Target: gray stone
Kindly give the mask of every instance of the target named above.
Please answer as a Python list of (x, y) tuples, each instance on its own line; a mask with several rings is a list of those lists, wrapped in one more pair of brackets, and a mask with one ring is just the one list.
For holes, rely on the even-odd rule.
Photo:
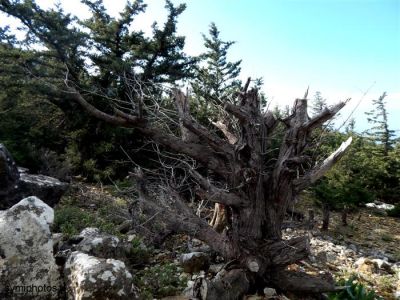
[(84, 231), (84, 235), (80, 234), (80, 236), (83, 236), (83, 240), (75, 246), (75, 250), (83, 252), (96, 257), (103, 258), (125, 259), (125, 250), (120, 240), (115, 236), (108, 234), (91, 232), (87, 228), (85, 233)]
[(276, 290), (272, 288), (266, 287), (263, 291), (266, 298), (269, 299), (269, 298), (277, 296), (277, 294)]
[(99, 234), (100, 232), (101, 231), (97, 228), (93, 227), (86, 227), (88, 228), (84, 228), (80, 233), (79, 236), (84, 237), (84, 238), (87, 237)]
[(211, 250), (210, 246), (207, 245), (201, 241), (197, 239), (193, 238), (188, 244), (188, 250), (191, 252), (204, 252), (208, 253), (212, 251)]
[(56, 205), (66, 190), (68, 186), (67, 184), (59, 181), (58, 179), (42, 175), (38, 175), (28, 174), (26, 169), (18, 168), (11, 155), (3, 144), (0, 144), (0, 209), (6, 209), (17, 203), (22, 199), (31, 196), (35, 196), (39, 198), (48, 205), (52, 207)]
[(369, 208), (372, 208), (384, 211), (390, 210), (394, 209), (395, 206), (394, 205), (381, 202), (377, 202), (379, 203), (366, 203), (365, 206)]
[(391, 274), (395, 274), (395, 272), (392, 268), (392, 266), (387, 260), (379, 259), (372, 259), (372, 261), (378, 269), (383, 270), (388, 273)]
[(66, 263), (65, 267), (65, 271), (67, 291), (67, 295), (68, 299), (78, 299), (82, 300), (89, 299), (137, 299), (135, 292), (135, 288), (132, 282), (132, 276), (122, 261), (111, 259), (104, 259), (95, 257), (81, 252), (76, 251), (71, 254)]
[(201, 270), (207, 270), (210, 264), (210, 260), (208, 255), (206, 253), (200, 252), (190, 252), (192, 253), (182, 254), (180, 257), (180, 263), (185, 273), (196, 273), (200, 271)]
[[(5, 289), (9, 289), (8, 294), (12, 300), (12, 295), (19, 297), (23, 295), (16, 296), (15, 293), (23, 293), (27, 298), (44, 299), (59, 299), (59, 293), (61, 290), (61, 285), (60, 274), (53, 255), (53, 242), (51, 237), (50, 226), (53, 222), (54, 218), (54, 212), (52, 208), (36, 197), (28, 197), (9, 209), (0, 212), (0, 299), (2, 294), (5, 295)], [(10, 288), (15, 290), (10, 292)]]
[(65, 192), (68, 186), (67, 184), (62, 182), (55, 178), (47, 176), (41, 175), (36, 175), (24, 173), (21, 173), (20, 176), (18, 193), (20, 197), (35, 196), (43, 200), (47, 204), (52, 207), (53, 207), (59, 202), (61, 197)]
[(332, 264), (336, 262), (334, 261), (336, 261), (338, 257), (337, 254), (336, 254), (333, 252), (327, 252), (326, 255), (327, 262)]
[(349, 244), (348, 247), (349, 249), (355, 252), (357, 252), (357, 246), (353, 244)]

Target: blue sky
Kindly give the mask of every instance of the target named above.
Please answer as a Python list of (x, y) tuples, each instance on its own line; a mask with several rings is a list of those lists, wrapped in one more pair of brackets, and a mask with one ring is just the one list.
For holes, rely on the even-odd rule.
[[(224, 0), (196, 0), (178, 1), (173, 3), (187, 3), (187, 8), (179, 20), (178, 29), (179, 33), (186, 36), (186, 51), (191, 54), (198, 54), (204, 50), (201, 33), (207, 33), (210, 22), (215, 22), (220, 30), (222, 39), (236, 41), (230, 53), (231, 60), (242, 59), (242, 77), (263, 77), (265, 83), (264, 90), (270, 101), (272, 106), (291, 104), (296, 97), (301, 97), (309, 84), (311, 96), (318, 90), (331, 104), (350, 97), (353, 99), (342, 112), (342, 119), (346, 119), (355, 106), (360, 102), (359, 106), (354, 114), (357, 129), (361, 131), (368, 127), (363, 113), (371, 109), (371, 100), (378, 97), (386, 90), (388, 96), (389, 124), (392, 129), (400, 130), (400, 0)], [(166, 15), (163, 0), (149, 0), (147, 12), (136, 20), (136, 25), (147, 33), (151, 32), (150, 26), (155, 21), (164, 22)], [(79, 16), (85, 17), (85, 9), (79, 9), (78, 0), (61, 1), (67, 11), (75, 12)], [(105, 4), (113, 15), (124, 5), (125, 0), (104, 0)], [(49, 0), (36, 1), (45, 6), (51, 5), (55, 1)]]

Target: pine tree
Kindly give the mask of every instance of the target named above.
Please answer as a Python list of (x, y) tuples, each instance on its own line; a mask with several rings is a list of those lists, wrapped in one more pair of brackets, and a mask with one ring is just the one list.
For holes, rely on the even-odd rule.
[(366, 113), (368, 122), (374, 126), (366, 132), (368, 137), (373, 141), (380, 145), (381, 145), (382, 151), (383, 156), (388, 156), (389, 150), (393, 149), (394, 140), (393, 137), (395, 136), (394, 131), (389, 129), (388, 120), (388, 113), (386, 109), (386, 103), (385, 98), (387, 95), (385, 91), (378, 99), (372, 101), (375, 108), (370, 111)]
[(313, 101), (312, 99), (311, 109), (312, 115), (315, 115), (321, 112), (326, 108), (327, 108), (327, 102), (325, 98), (323, 98), (321, 92), (317, 91), (314, 96)]
[(234, 62), (229, 62), (227, 57), (228, 51), (235, 42), (230, 41), (226, 42), (221, 40), (219, 31), (215, 23), (211, 23), (209, 31), (209, 37), (203, 34), (204, 46), (206, 47), (207, 51), (201, 55), (203, 66), (198, 66), (196, 73), (195, 80), (192, 84), (192, 87), (195, 94), (203, 98), (207, 102), (214, 101), (212, 102), (220, 103), (229, 99), (232, 94), (240, 88), (241, 83), (238, 79), (241, 70), (240, 66), (241, 60)]
[[(140, 0), (128, 2), (118, 17), (113, 17), (108, 14), (101, 0), (84, 0), (83, 3), (89, 8), (91, 15), (88, 19), (82, 21), (71, 15), (64, 12), (61, 6), (46, 10), (41, 8), (35, 1), (3, 0), (0, 4), (0, 11), (19, 19), (27, 31), (27, 39), (22, 41), (13, 40), (5, 30), (1, 30), (0, 37), (4, 42), (2, 47), (13, 47), (13, 52), (5, 53), (1, 60), (6, 61), (3, 65), (0, 84), (10, 95), (14, 83), (19, 85), (19, 91), (23, 91), (39, 102), (48, 101), (62, 111), (63, 115), (57, 123), (64, 127), (59, 132), (61, 138), (68, 143), (60, 146), (69, 157), (73, 158), (76, 172), (82, 172), (91, 177), (95, 174), (100, 174), (104, 179), (117, 173), (115, 168), (124, 168), (119, 161), (121, 156), (119, 145), (127, 149), (139, 140), (126, 134), (126, 130), (114, 128), (86, 115), (80, 106), (71, 100), (65, 90), (64, 80), (67, 78), (78, 89), (85, 90), (90, 103), (95, 104), (109, 113), (116, 109), (106, 99), (120, 99), (119, 111), (128, 112), (138, 107), (132, 107), (132, 98), (141, 97), (139, 90), (146, 94), (151, 87), (153, 95), (158, 84), (170, 84), (189, 78), (196, 60), (183, 52), (185, 38), (176, 34), (177, 19), (184, 10), (186, 5), (173, 5), (171, 1), (166, 1), (167, 21), (163, 24), (153, 24), (153, 36), (145, 37), (141, 31), (135, 30), (132, 24), (137, 15), (145, 11), (146, 5)], [(122, 176), (128, 170), (124, 169), (119, 172)], [(26, 51), (27, 47), (40, 50)], [(35, 144), (37, 140), (33, 139), (29, 142)], [(22, 124), (31, 124), (22, 120)]]

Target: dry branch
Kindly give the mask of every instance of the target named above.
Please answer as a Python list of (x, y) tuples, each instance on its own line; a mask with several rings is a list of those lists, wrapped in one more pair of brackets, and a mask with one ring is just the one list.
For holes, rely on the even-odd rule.
[(219, 129), (220, 129), (223, 134), (224, 134), (227, 139), (229, 143), (229, 144), (233, 145), (238, 141), (238, 137), (237, 139), (236, 135), (229, 131), (228, 126), (225, 124), (220, 120), (216, 122), (210, 122)]
[(200, 175), (197, 171), (193, 170), (189, 170), (190, 173), (196, 180), (203, 189), (208, 200), (226, 205), (237, 207), (242, 207), (246, 205), (246, 200), (238, 196), (233, 193), (230, 193), (216, 187), (210, 183), (207, 179)]
[(86, 101), (84, 97), (73, 87), (69, 87), (67, 92), (72, 96), (74, 100), (80, 104), (86, 111), (94, 117), (103, 121), (110, 124), (123, 127), (134, 127), (139, 125), (142, 120), (133, 116), (125, 117), (122, 116), (123, 112), (119, 115), (111, 115), (107, 113), (101, 111)]
[(319, 165), (304, 176), (294, 181), (293, 183), (297, 191), (301, 191), (309, 186), (325, 175), (327, 171), (329, 171), (332, 167), (346, 152), (352, 141), (352, 137), (349, 137), (346, 141), (342, 143), (340, 147)]

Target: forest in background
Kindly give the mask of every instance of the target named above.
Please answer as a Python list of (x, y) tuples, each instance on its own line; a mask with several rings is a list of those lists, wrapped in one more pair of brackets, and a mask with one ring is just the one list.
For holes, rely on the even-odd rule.
[[(61, 6), (45, 15), (34, 4), (22, 4), (9, 9), (6, 0), (2, 5), (2, 10), (18, 18), (30, 30), (25, 39), (20, 40), (6, 27), (0, 30), (0, 88), (0, 140), (10, 149), (19, 165), (26, 167), (33, 171), (53, 176), (68, 181), (77, 176), (92, 182), (110, 183), (123, 180), (137, 163), (151, 168), (158, 164), (144, 138), (133, 129), (115, 128), (90, 116), (57, 87), (63, 84), (60, 74), (67, 68), (72, 76), (78, 76), (85, 86), (82, 87), (92, 100), (107, 109), (107, 98), (127, 98), (129, 93), (123, 87), (121, 74), (128, 68), (134, 68), (135, 81), (146, 83), (147, 92), (160, 94), (164, 101), (168, 101), (168, 96), (163, 92), (163, 88), (178, 84), (189, 88), (193, 114), (211, 129), (220, 112), (210, 109), (210, 101), (232, 98), (242, 84), (239, 78), (241, 61), (229, 62), (228, 53), (234, 42), (223, 40), (215, 24), (211, 24), (208, 33), (203, 35), (204, 43), (204, 53), (197, 57), (192, 57), (183, 52), (185, 38), (176, 34), (177, 19), (186, 6), (175, 7), (168, 1), (166, 7), (169, 12), (168, 21), (163, 25), (153, 24), (153, 37), (145, 38), (143, 32), (132, 30), (130, 26), (134, 16), (144, 11), (145, 5), (140, 1), (126, 8), (119, 19), (111, 18), (99, 2), (84, 1), (92, 11), (93, 17), (87, 20), (79, 21), (68, 15), (64, 15)], [(354, 207), (375, 200), (397, 204), (399, 202), (400, 188), (400, 145), (389, 125), (384, 92), (378, 99), (372, 99), (375, 108), (367, 116), (371, 128), (362, 133), (354, 131), (354, 119), (348, 119), (346, 124), (326, 124), (315, 136), (315, 149), (312, 155), (313, 163), (317, 163), (336, 148), (349, 136), (355, 138), (349, 154), (312, 189), (316, 197), (332, 208)], [(327, 105), (322, 93), (318, 92), (311, 97), (311, 116), (321, 112)], [(274, 107), (275, 116), (283, 117), (290, 114), (289, 109)], [(82, 31), (71, 31), (66, 28), (73, 23), (78, 23)], [(55, 54), (71, 58), (67, 64), (55, 59)], [(262, 78), (251, 81), (256, 88), (262, 89)], [(33, 13), (24, 15), (24, 8), (28, 5), (34, 6)], [(268, 91), (262, 95), (264, 107), (268, 107)], [(49, 44), (39, 42), (33, 33), (42, 36)], [(277, 135), (276, 145), (280, 145), (281, 136)], [(84, 45), (95, 46), (90, 51)], [(45, 26), (50, 26), (54, 31), (49, 31)]]

